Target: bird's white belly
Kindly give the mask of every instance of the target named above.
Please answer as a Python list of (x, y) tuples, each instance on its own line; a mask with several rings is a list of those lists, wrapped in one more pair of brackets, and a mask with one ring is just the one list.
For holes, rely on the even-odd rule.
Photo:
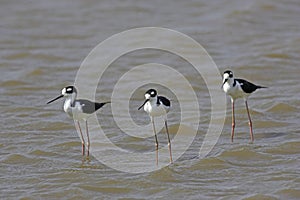
[(73, 119), (81, 121), (79, 120), (87, 120), (87, 119), (90, 115), (87, 114), (82, 112), (81, 109), (79, 111), (76, 107), (72, 109), (72, 112), (73, 116), (72, 114)]
[(161, 104), (158, 107), (155, 103), (155, 105), (151, 105), (151, 103), (149, 102), (147, 102), (144, 107), (144, 111), (146, 111), (149, 115), (154, 117), (157, 116), (165, 115), (169, 110), (170, 109), (166, 107)]
[(224, 92), (229, 95), (234, 99), (242, 98), (246, 98), (250, 95), (244, 92), (243, 91), (238, 84), (236, 87), (229, 87), (231, 86), (227, 83), (225, 83), (223, 87)]
[(85, 113), (84, 114), (81, 108), (77, 103), (75, 106), (76, 107), (71, 107), (71, 103), (68, 102), (64, 104), (64, 110), (69, 116), (75, 120), (79, 120), (77, 121), (83, 120), (87, 120), (87, 119), (89, 115)]

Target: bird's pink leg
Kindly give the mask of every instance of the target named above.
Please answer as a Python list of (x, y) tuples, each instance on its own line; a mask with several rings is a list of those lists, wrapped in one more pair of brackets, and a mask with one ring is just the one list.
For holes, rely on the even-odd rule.
[(235, 123), (235, 114), (234, 105), (234, 101), (232, 98), (232, 125), (231, 138), (231, 142), (233, 142), (234, 135)]
[(78, 127), (81, 135), (82, 149), (82, 155), (85, 155), (85, 142), (82, 132), (79, 121), (77, 121)]
[(151, 118), (152, 123), (153, 127), (153, 130), (155, 135), (155, 139), (156, 153), (156, 165), (158, 165), (158, 141), (156, 131), (154, 122), (154, 118), (152, 116)]
[(86, 121), (86, 127), (87, 141), (88, 139), (87, 144), (87, 156), (89, 156), (90, 144), (90, 138), (89, 137), (88, 124), (86, 119), (85, 123)]
[(245, 103), (247, 111), (249, 121), (250, 135), (251, 142), (255, 141), (254, 140), (254, 136), (253, 133), (252, 123), (249, 110), (248, 108), (248, 104), (246, 99), (245, 102)]
[(172, 156), (171, 148), (171, 144), (169, 134), (167, 123), (167, 120), (165, 120), (165, 125), (168, 141), (168, 145), (170, 157), (170, 163), (173, 163)]

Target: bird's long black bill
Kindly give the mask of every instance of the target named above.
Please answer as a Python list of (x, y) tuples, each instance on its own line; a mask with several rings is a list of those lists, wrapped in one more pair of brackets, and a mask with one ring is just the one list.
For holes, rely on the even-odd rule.
[(150, 100), (148, 99), (144, 100), (146, 101), (137, 109), (139, 110)]
[(221, 89), (222, 89), (224, 85), (228, 80), (229, 79), (225, 79), (221, 87)]
[(46, 103), (49, 104), (63, 97), (63, 95), (61, 95), (55, 98), (56, 99), (51, 100), (48, 102)]

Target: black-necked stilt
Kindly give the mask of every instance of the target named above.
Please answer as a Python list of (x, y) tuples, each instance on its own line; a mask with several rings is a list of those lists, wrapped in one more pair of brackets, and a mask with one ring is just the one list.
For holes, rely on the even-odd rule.
[(77, 95), (77, 91), (75, 87), (73, 86), (68, 86), (64, 88), (63, 88), (61, 92), (61, 95), (50, 101), (46, 103), (49, 104), (63, 97), (66, 97), (63, 108), (65, 112), (77, 122), (79, 130), (81, 135), (82, 149), (82, 155), (86, 154), (85, 153), (85, 142), (80, 125), (80, 121), (84, 121), (86, 126), (87, 142), (87, 156), (89, 156), (90, 142), (88, 130), (87, 118), (93, 113), (99, 109), (107, 103), (111, 103), (110, 102), (106, 102), (100, 103), (96, 102), (92, 102), (88, 100), (82, 99), (76, 99)]
[(167, 135), (168, 139), (168, 145), (170, 157), (170, 161), (172, 164), (173, 160), (172, 162), (171, 144), (169, 134), (167, 123), (167, 113), (169, 112), (171, 105), (170, 100), (163, 96), (158, 96), (157, 91), (154, 89), (149, 89), (145, 94), (145, 102), (137, 109), (140, 110), (143, 106), (145, 111), (149, 114), (153, 126), (153, 130), (155, 135), (156, 155), (156, 163), (158, 166), (158, 141), (155, 127), (154, 118), (154, 117), (161, 116), (165, 116), (165, 122), (164, 120)]
[(252, 125), (252, 123), (248, 107), (247, 99), (251, 93), (253, 93), (256, 89), (265, 88), (267, 87), (265, 87), (257, 85), (254, 84), (242, 79), (235, 79), (232, 71), (228, 70), (223, 73), (223, 81), (222, 88), (226, 94), (230, 95), (231, 96), (232, 108), (232, 124), (231, 141), (233, 142), (235, 123), (234, 104), (235, 100), (239, 98), (243, 98), (245, 101), (249, 122), (250, 134), (251, 142), (255, 141), (254, 140)]

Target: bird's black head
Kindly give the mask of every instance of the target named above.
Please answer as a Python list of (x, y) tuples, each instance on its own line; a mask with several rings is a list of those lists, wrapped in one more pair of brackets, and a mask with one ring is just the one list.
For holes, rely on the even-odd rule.
[(156, 97), (157, 95), (157, 91), (154, 89), (149, 89), (145, 94), (145, 98), (147, 99)]
[(222, 89), (224, 85), (224, 84), (229, 81), (232, 82), (234, 79), (233, 75), (234, 76), (232, 71), (228, 70), (226, 70), (225, 72), (224, 70), (223, 77), (223, 83), (221, 87)]
[(73, 86), (68, 86), (64, 88), (63, 88), (61, 92), (61, 95), (52, 100), (51, 100), (48, 102), (46, 103), (49, 104), (63, 97), (75, 95), (76, 98), (77, 91), (75, 87)]
[(157, 91), (154, 89), (149, 89), (145, 94), (145, 99), (144, 103), (137, 109), (140, 110), (148, 101), (152, 101), (150, 100), (154, 98), (157, 96)]
[(63, 87), (61, 94), (62, 92), (62, 95), (66, 96), (70, 95), (74, 93), (77, 93), (77, 91), (75, 87), (73, 86), (68, 86), (64, 88)]
[(227, 71), (224, 71), (223, 75), (228, 74), (229, 79), (230, 78), (233, 78), (233, 72), (229, 70), (225, 70)]

